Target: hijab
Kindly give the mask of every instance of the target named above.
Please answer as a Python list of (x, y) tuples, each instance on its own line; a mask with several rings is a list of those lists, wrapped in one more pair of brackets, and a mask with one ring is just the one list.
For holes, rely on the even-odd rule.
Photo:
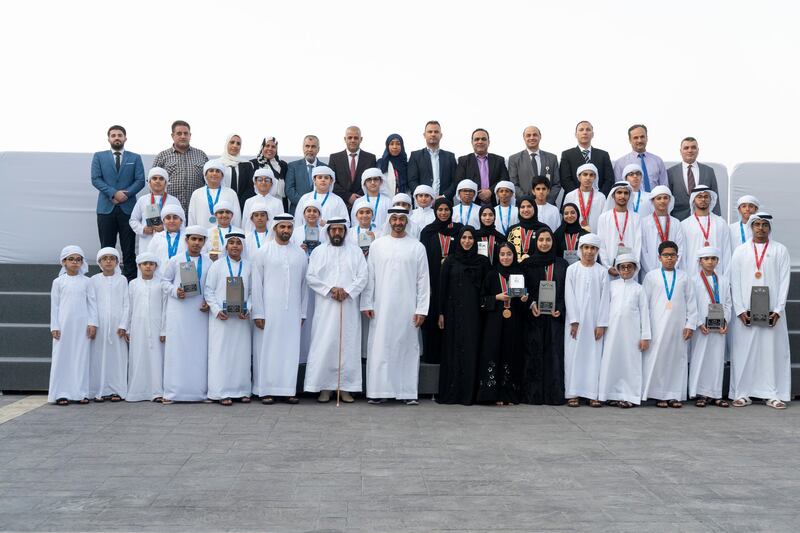
[[(385, 144), (385, 150), (378, 164), (382, 172), (386, 173), (388, 170), (388, 165), (390, 161), (397, 175), (397, 184), (398, 190), (403, 191), (407, 190), (408, 179), (407, 174), (408, 158), (405, 149), (404, 141), (399, 134), (393, 133), (387, 137)], [(401, 145), (401, 152), (396, 156), (392, 156), (389, 151), (389, 144), (395, 140), (399, 141)]]
[[(573, 203), (566, 203), (561, 207), (562, 220), (561, 224), (554, 233), (554, 240), (558, 247), (562, 252), (567, 249), (566, 235), (573, 235), (577, 234), (580, 237), (588, 232), (580, 226), (580, 212), (578, 206)], [(574, 223), (567, 223), (564, 219), (564, 209), (570, 205), (578, 214)]]
[[(522, 274), (523, 272), (519, 263), (516, 251), (512, 244), (505, 242), (498, 247), (498, 258), (494, 265), (496, 271), (506, 279), (513, 274)], [(513, 257), (512, 264), (506, 267), (501, 264), (499, 260), (499, 253), (502, 248), (510, 249)]]
[(239, 137), (241, 142), (241, 136), (237, 134), (231, 134), (226, 137), (225, 145), (223, 149), (222, 154), (219, 159), (225, 167), (236, 167), (241, 162), (245, 162), (248, 160), (246, 158), (238, 156), (233, 156), (228, 152), (228, 148), (229, 144), (233, 137)]
[(524, 195), (516, 199), (518, 208), (523, 202), (527, 201), (533, 206), (534, 212), (532, 217), (527, 219), (523, 218), (521, 210), (518, 210), (519, 226), (526, 230), (534, 230), (547, 226), (539, 221), (538, 220), (538, 208), (534, 198), (532, 195)]
[(439, 233), (452, 237), (461, 229), (462, 225), (458, 223), (453, 223), (452, 216), (453, 203), (448, 199), (443, 197), (435, 200), (433, 207), (434, 215), (441, 205), (446, 205), (451, 209), (451, 214), (446, 221), (442, 221), (435, 215), (434, 221), (427, 225), (422, 231), (420, 235), (420, 241), (426, 244), (432, 235)]
[(493, 223), (488, 226), (484, 224), (482, 217), (483, 212), (487, 210), (491, 212), (496, 217), (494, 210), (491, 206), (485, 205), (480, 208), (479, 213), (479, 221), (480, 225), (476, 233), (476, 237), (478, 240), (483, 237), (494, 236), (498, 244), (507, 240), (504, 234), (498, 231)]
[[(275, 137), (267, 136), (262, 141), (259, 153), (256, 159), (259, 168), (263, 168), (269, 165), (277, 175), (281, 173), (280, 159), (277, 150), (278, 142)], [(263, 150), (269, 140), (276, 144), (276, 154), (274, 159), (268, 160), (263, 154)]]
[[(548, 228), (542, 228), (536, 231), (534, 238), (534, 248), (528, 259), (526, 261), (527, 264), (534, 267), (543, 267), (554, 263), (557, 256), (556, 249), (556, 242), (552, 231)], [(553, 240), (553, 244), (548, 252), (544, 252), (539, 249), (538, 240), (540, 235), (545, 233), (549, 233)]]
[[(477, 253), (477, 230), (470, 226), (462, 226), (459, 230), (455, 239), (451, 246), (451, 250), (447, 260), (455, 261), (467, 266), (477, 266), (483, 261), (487, 259)], [(465, 250), (461, 244), (461, 238), (466, 233), (471, 233), (476, 241), (469, 250)]]

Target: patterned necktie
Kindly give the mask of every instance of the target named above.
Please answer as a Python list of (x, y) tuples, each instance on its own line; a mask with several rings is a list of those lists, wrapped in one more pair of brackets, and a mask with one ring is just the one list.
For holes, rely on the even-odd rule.
[(121, 162), (120, 158), (121, 154), (120, 152), (116, 151), (114, 152), (116, 172), (120, 170)]
[(585, 163), (589, 163), (590, 161), (590, 153), (588, 149), (583, 149), (585, 150), (581, 150)]
[(637, 156), (640, 160), (640, 164), (642, 168), (643, 177), (643, 181), (644, 187), (646, 192), (651, 192), (651, 187), (649, 177), (647, 169), (645, 162), (645, 154), (642, 153)]
[(693, 165), (689, 165), (688, 167), (687, 174), (687, 182), (688, 192), (692, 193), (690, 192), (696, 187), (696, 183), (693, 171)]

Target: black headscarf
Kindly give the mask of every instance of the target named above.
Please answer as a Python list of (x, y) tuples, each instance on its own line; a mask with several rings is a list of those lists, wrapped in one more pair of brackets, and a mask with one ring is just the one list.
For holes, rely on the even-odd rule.
[[(567, 249), (565, 235), (571, 235), (578, 234), (578, 238), (588, 232), (580, 226), (580, 211), (577, 205), (573, 203), (566, 203), (561, 207), (562, 222), (558, 229), (554, 233), (554, 239), (558, 246), (558, 250), (562, 252)], [(575, 222), (569, 224), (565, 221), (563, 216), (565, 208), (569, 206), (572, 207), (578, 215), (576, 218)]]
[(535, 230), (547, 226), (538, 220), (538, 208), (534, 197), (530, 195), (525, 195), (517, 198), (517, 207), (521, 206), (522, 202), (527, 201), (533, 205), (534, 213), (532, 217), (528, 219), (523, 219), (521, 212), (518, 212), (519, 226), (526, 230)]
[[(498, 258), (494, 265), (495, 270), (508, 280), (509, 275), (516, 274), (522, 274), (523, 272), (518, 260), (516, 250), (512, 244), (504, 242), (498, 248)], [(510, 266), (506, 267), (501, 264), (499, 260), (499, 251), (504, 248), (510, 249), (513, 255), (513, 260)]]
[(488, 226), (484, 224), (481, 216), (486, 209), (496, 216), (494, 209), (490, 206), (486, 205), (481, 207), (479, 211), (479, 215), (480, 227), (477, 229), (476, 240), (479, 240), (484, 237), (494, 236), (497, 243), (500, 243), (506, 241), (506, 237), (500, 232), (496, 228), (494, 224)]
[[(466, 225), (460, 228), (455, 239), (451, 246), (451, 251), (448, 257), (447, 261), (455, 261), (468, 266), (473, 266), (478, 265), (484, 261), (489, 262), (486, 258), (477, 253), (477, 242), (478, 238), (476, 234), (478, 232), (471, 226)], [(461, 244), (461, 238), (467, 232), (471, 233), (476, 242), (469, 250), (465, 250)]]
[[(452, 217), (453, 203), (448, 199), (443, 197), (435, 200), (433, 208), (435, 217), (433, 222), (423, 228), (420, 234), (420, 241), (426, 244), (432, 235), (439, 233), (452, 237), (461, 229), (462, 225), (458, 223), (452, 223)], [(436, 214), (438, 209), (442, 205), (446, 205), (450, 208), (451, 214), (447, 221), (441, 221)]]
[[(397, 180), (396, 184), (399, 191), (404, 193), (407, 189), (408, 181), (407, 174), (408, 158), (405, 151), (404, 142), (402, 138), (399, 134), (393, 133), (388, 136), (385, 143), (385, 149), (382, 157), (378, 162), (379, 167), (385, 174), (388, 170), (388, 164), (391, 162), (395, 171), (397, 172)], [(389, 151), (389, 144), (394, 140), (400, 141), (401, 147), (400, 155), (392, 156)], [(394, 196), (394, 191), (390, 191), (390, 196)]]
[[(533, 238), (534, 242), (532, 243), (533, 249), (526, 263), (534, 267), (551, 265), (557, 257), (556, 244), (553, 233), (549, 228), (542, 228), (537, 230)], [(538, 246), (538, 240), (540, 235), (545, 233), (550, 234), (553, 240), (553, 244), (548, 252), (542, 252)]]

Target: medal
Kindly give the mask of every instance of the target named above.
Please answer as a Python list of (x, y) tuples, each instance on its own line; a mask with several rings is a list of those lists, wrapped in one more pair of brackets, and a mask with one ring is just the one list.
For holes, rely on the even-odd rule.
[(658, 233), (660, 241), (661, 243), (667, 240), (669, 236), (670, 226), (670, 216), (668, 215), (666, 216), (665, 227), (662, 231), (659, 218), (654, 212), (653, 216)]
[(709, 242), (709, 238), (711, 226), (711, 219), (710, 215), (707, 216), (708, 220), (707, 226), (704, 230), (699, 218), (696, 214), (694, 216), (697, 221), (699, 227), (704, 238), (704, 246), (710, 246)]
[(445, 260), (449, 253), (449, 249), (452, 241), (450, 236), (439, 233), (438, 235), (441, 251), (442, 257), (441, 261), (443, 264)]
[(663, 281), (668, 302), (666, 304), (666, 310), (672, 310), (672, 302), (671, 302), (675, 287), (675, 283), (677, 278), (677, 271), (672, 271), (673, 276), (672, 279), (671, 286), (668, 285), (666, 273), (662, 266), (661, 270)]
[(216, 217), (212, 215), (212, 216), (209, 217), (209, 223), (215, 224), (216, 222)]
[(565, 234), (565, 240), (567, 251), (575, 251), (578, 239), (579, 233), (571, 234)]
[(582, 220), (581, 225), (587, 232), (591, 232), (588, 220), (593, 201), (594, 189), (590, 190), (589, 198), (587, 204), (584, 204), (583, 195), (582, 191), (578, 190), (578, 195), (580, 214)]
[(760, 256), (760, 258), (758, 254), (755, 241), (753, 243), (753, 247), (755, 258), (756, 267), (755, 278), (760, 280), (762, 276), (761, 267), (769, 244), (769, 240), (767, 240)]
[(665, 306), (667, 310), (672, 310), (672, 302), (670, 301), (671, 302), (667, 302), (666, 306)]
[(510, 309), (504, 309), (502, 313), (502, 316), (507, 319), (508, 317), (509, 319), (512, 315), (512, 313)]
[(617, 215), (617, 211), (614, 209), (613, 213), (616, 229), (619, 238), (619, 242), (618, 246), (624, 246), (624, 236), (626, 231), (629, 218), (629, 213), (626, 209), (625, 213), (625, 217), (621, 233), (620, 230)]
[(711, 303), (720, 303), (719, 296), (718, 282), (716, 274), (712, 274), (713, 285), (713, 290), (708, 282), (707, 277), (703, 272), (700, 272), (700, 275), (709, 296)]
[[(511, 317), (512, 313), (510, 307), (511, 304), (510, 301), (504, 301), (504, 309), (502, 313), (503, 318), (507, 319)], [(508, 295), (508, 286), (506, 280), (502, 275), (498, 273), (499, 278), (501, 287), (502, 293)]]
[(219, 200), (221, 191), (221, 186), (217, 191), (216, 198), (212, 201), (211, 195), (208, 186), (206, 186), (207, 203), (210, 215), (209, 222), (213, 224), (216, 223), (216, 218), (214, 215), (215, 211), (215, 207)]
[(529, 255), (528, 254), (529, 249), (531, 240), (535, 232), (534, 230), (526, 231), (524, 228), (520, 227), (521, 235), (521, 251), (523, 252), (521, 256), (521, 260), (527, 259)]

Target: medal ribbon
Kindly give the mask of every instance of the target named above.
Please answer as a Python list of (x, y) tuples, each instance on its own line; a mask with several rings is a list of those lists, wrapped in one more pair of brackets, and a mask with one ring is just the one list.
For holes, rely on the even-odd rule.
[(209, 212), (212, 217), (214, 216), (214, 210), (215, 206), (219, 200), (220, 195), (221, 191), (221, 187), (217, 189), (216, 198), (212, 201), (212, 200), (209, 188), (206, 185), (207, 203), (208, 201)]
[[(328, 191), (325, 196), (320, 205), (324, 207), (326, 203), (328, 200), (330, 193), (330, 191)], [(317, 200), (317, 193), (315, 189), (314, 194), (314, 199)], [(373, 217), (374, 219), (374, 215), (373, 213)]]
[(677, 277), (677, 272), (673, 270), (673, 276), (671, 286), (668, 286), (666, 274), (664, 269), (662, 266), (661, 270), (665, 291), (668, 301), (672, 302), (671, 301), (674, 292), (676, 279)]
[(491, 263), (492, 262), (493, 254), (492, 252), (494, 248), (496, 239), (494, 235), (489, 235), (488, 237), (481, 239), (487, 241), (488, 243), (487, 248), (488, 246), (488, 254), (490, 262)]
[[(202, 295), (202, 283), (200, 282), (202, 279), (202, 255), (199, 255), (197, 264), (198, 284), (198, 290)], [(185, 254), (187, 262), (192, 262), (187, 249)]]
[(257, 244), (257, 248), (260, 249), (260, 245), (261, 245), (257, 230), (254, 230), (254, 234)]
[[(159, 201), (159, 208), (163, 208), (163, 206), (166, 201), (167, 197), (167, 193), (164, 193)], [(155, 197), (153, 193), (151, 191), (151, 204), (155, 204)]]
[[(223, 236), (223, 230), (222, 228), (218, 226), (218, 239), (222, 248), (224, 249), (225, 247)], [(228, 227), (228, 234), (230, 234), (232, 230), (232, 227)]]
[(707, 216), (708, 220), (707, 228), (705, 230), (703, 227), (698, 216), (695, 214), (694, 216), (697, 221), (698, 224), (706, 242), (709, 242), (709, 238), (711, 226), (711, 219), (710, 215)]
[(712, 274), (713, 284), (713, 291), (707, 280), (707, 276), (702, 272), (700, 272), (701, 279), (702, 279), (704, 284), (712, 303), (720, 303), (719, 291), (718, 286), (718, 280), (716, 274)]
[(443, 259), (447, 257), (449, 253), (449, 249), (452, 242), (450, 236), (439, 233), (438, 236)]
[(511, 206), (509, 205), (507, 209), (506, 223), (503, 223), (502, 208), (502, 206), (499, 206), (501, 227), (503, 228), (503, 233), (506, 234), (508, 233), (508, 229), (510, 225)]
[(620, 232), (617, 215), (617, 211), (615, 209), (613, 212), (616, 229), (617, 233), (618, 233), (620, 245), (624, 245), (624, 236), (626, 231), (629, 218), (629, 213), (626, 209), (625, 213), (625, 217), (622, 232)]
[(180, 239), (180, 231), (177, 232), (174, 242), (170, 239), (169, 232), (168, 230), (165, 234), (168, 246), (168, 257), (171, 258), (176, 254), (178, 247)]
[(578, 190), (578, 195), (580, 212), (582, 221), (584, 221), (584, 224), (588, 224), (588, 217), (591, 210), (592, 204), (593, 202), (594, 188), (590, 193), (587, 206), (584, 203), (582, 191)]
[(553, 281), (553, 276), (554, 264), (550, 263), (552, 264), (548, 265), (545, 269), (546, 275), (546, 280), (549, 282)]
[(638, 213), (640, 205), (641, 195), (641, 190), (637, 192), (637, 196), (636, 201), (634, 205), (634, 212), (637, 213)]
[[(230, 277), (234, 277), (231, 262), (228, 256), (226, 256), (226, 260), (228, 269), (230, 274)], [(238, 267), (237, 277), (241, 277), (242, 269), (243, 265), (243, 261), (240, 260)]]
[(760, 256), (760, 258), (758, 254), (756, 245), (755, 241), (753, 244), (753, 248), (755, 257), (756, 267), (757, 272), (761, 272), (761, 266), (765, 257), (769, 243), (769, 240), (767, 240)]
[(656, 226), (661, 243), (665, 241), (669, 238), (670, 222), (671, 217), (668, 215), (666, 216), (665, 229), (662, 230), (660, 223), (659, 217), (654, 213), (653, 215)]
[[(499, 278), (502, 292), (507, 295), (508, 293), (508, 288), (506, 279), (500, 274), (498, 273)], [(509, 309), (510, 309), (510, 301), (505, 301), (504, 304), (504, 308)]]
[[(379, 193), (376, 200), (376, 204), (374, 210), (373, 208), (372, 222), (374, 223), (378, 210), (379, 204), (380, 204), (381, 194)], [(370, 203), (369, 196), (367, 196), (367, 201), (369, 205)], [(372, 223), (371, 226), (372, 228)]]
[(564, 236), (565, 238), (566, 246), (568, 251), (575, 251), (579, 235), (578, 233), (572, 234), (566, 234), (566, 232)]
[(467, 219), (465, 220), (463, 216), (463, 204), (459, 204), (459, 212), (461, 220), (462, 225), (468, 225), (472, 210), (474, 206), (474, 204), (470, 204), (470, 206), (468, 212)]
[(740, 228), (741, 242), (742, 244), (745, 243), (746, 239), (743, 223), (742, 224), (741, 220), (739, 224)]
[(522, 253), (527, 254), (529, 250), (531, 240), (535, 232), (534, 230), (529, 230), (527, 233), (524, 228), (520, 227), (521, 233), (521, 237)]

